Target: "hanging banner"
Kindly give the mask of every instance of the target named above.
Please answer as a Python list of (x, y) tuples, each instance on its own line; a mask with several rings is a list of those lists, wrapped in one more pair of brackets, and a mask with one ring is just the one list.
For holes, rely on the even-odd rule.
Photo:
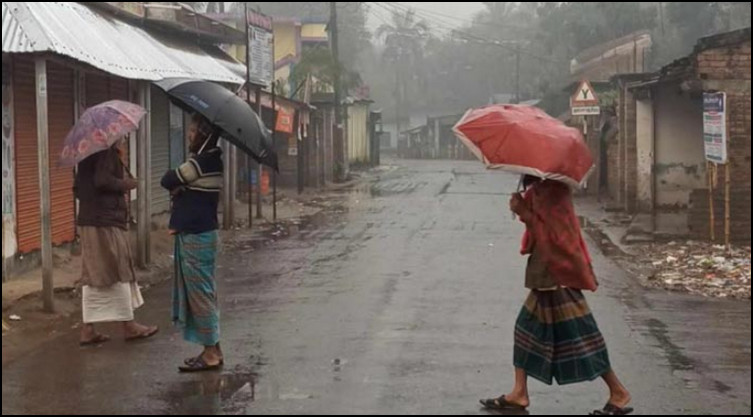
[(278, 132), (289, 133), (287, 134), (293, 133), (294, 125), (294, 120), (295, 110), (286, 107), (281, 105), (279, 109), (275, 130)]

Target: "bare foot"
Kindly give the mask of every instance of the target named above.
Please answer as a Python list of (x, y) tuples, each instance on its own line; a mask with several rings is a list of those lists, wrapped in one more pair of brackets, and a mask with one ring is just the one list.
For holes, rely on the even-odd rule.
[(93, 325), (85, 325), (82, 329), (80, 339), (80, 345), (83, 346), (98, 345), (110, 341), (110, 337), (96, 332)]
[(619, 408), (625, 408), (631, 401), (631, 396), (629, 392), (625, 390), (611, 393), (608, 403)]
[(501, 396), (495, 399), (481, 400), (481, 404), (490, 409), (502, 410), (509, 409), (526, 409), (530, 404), (528, 395), (524, 393), (513, 393)]
[(126, 340), (130, 340), (145, 339), (150, 337), (156, 334), (159, 330), (157, 326), (147, 326), (143, 325), (133, 322), (124, 325), (124, 336)]
[(526, 408), (530, 405), (530, 403), (528, 395), (524, 393), (516, 393), (514, 392), (503, 397), (509, 402), (520, 406)]

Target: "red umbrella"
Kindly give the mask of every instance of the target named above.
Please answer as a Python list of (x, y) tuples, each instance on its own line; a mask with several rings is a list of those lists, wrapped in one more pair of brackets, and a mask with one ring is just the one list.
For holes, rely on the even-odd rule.
[(583, 185), (594, 165), (593, 158), (580, 132), (576, 129), (568, 127), (558, 120), (551, 117), (538, 108), (518, 105), (493, 105), (481, 108), (469, 110), (455, 126), (454, 131), (458, 138), (490, 169), (498, 169), (520, 174), (529, 174), (566, 183), (574, 187)]

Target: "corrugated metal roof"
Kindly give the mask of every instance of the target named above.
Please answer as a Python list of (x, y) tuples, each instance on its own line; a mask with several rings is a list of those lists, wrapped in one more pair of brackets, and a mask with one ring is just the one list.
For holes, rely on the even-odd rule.
[(3, 2), (3, 53), (53, 52), (83, 62), (111, 74), (129, 79), (156, 81), (168, 78), (191, 78), (238, 84), (245, 80), (230, 68), (237, 67), (243, 72), (243, 66), (236, 62), (227, 62), (192, 42), (170, 39), (105, 15), (75, 2)]
[(32, 47), (31, 42), (22, 29), (18, 21), (11, 12), (6, 2), (2, 2), (2, 49), (3, 53), (12, 51), (17, 52), (32, 52)]

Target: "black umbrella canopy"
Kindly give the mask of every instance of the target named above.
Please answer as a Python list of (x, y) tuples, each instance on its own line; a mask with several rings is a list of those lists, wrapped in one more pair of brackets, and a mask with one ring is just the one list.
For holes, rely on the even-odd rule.
[(231, 91), (215, 83), (200, 80), (184, 79), (167, 79), (154, 83), (159, 87), (164, 90), (175, 103), (186, 110), (199, 113), (223, 132), (223, 137), (259, 162), (278, 171), (278, 157), (274, 150), (270, 132), (264, 125), (257, 113), (245, 102)]

